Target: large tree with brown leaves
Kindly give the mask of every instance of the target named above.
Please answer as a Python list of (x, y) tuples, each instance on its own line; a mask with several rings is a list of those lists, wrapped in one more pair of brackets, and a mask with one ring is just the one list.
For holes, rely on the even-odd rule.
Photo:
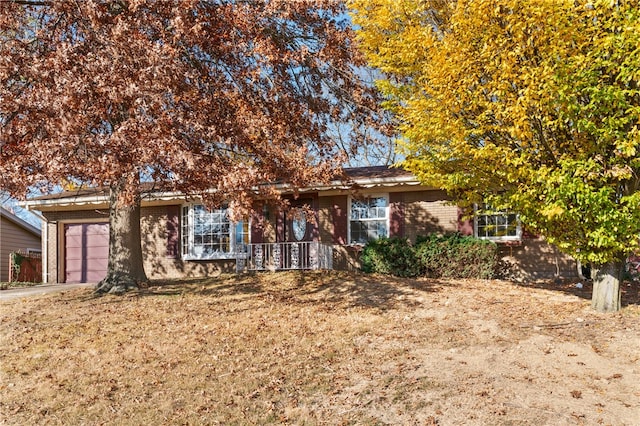
[(147, 279), (142, 265), (139, 230), (141, 180), (157, 182), (167, 189), (202, 195), (205, 203), (211, 206), (228, 203), (236, 216), (246, 214), (254, 198), (279, 199), (274, 188), (261, 183), (278, 181), (294, 188), (327, 180), (342, 161), (339, 150), (325, 132), (331, 122), (348, 121), (353, 129), (366, 127), (374, 112), (372, 93), (356, 76), (361, 60), (353, 48), (351, 26), (345, 18), (343, 3), (333, 0), (174, 0), (50, 1), (12, 0), (0, 2), (0, 187), (22, 197), (28, 189), (69, 181), (109, 187), (111, 239), (108, 274), (97, 289), (123, 291)]

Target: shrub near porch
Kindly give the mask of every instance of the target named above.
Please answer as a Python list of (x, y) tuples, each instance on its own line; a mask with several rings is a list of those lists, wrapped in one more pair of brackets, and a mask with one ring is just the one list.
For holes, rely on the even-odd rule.
[(426, 276), (436, 278), (469, 278), (488, 279), (493, 277), (497, 266), (497, 245), (492, 242), (468, 236), (463, 236), (457, 233), (442, 236), (434, 234), (417, 237), (416, 242), (413, 246), (409, 240), (401, 238), (383, 238), (369, 242), (364, 248), (361, 259), (363, 272), (374, 272), (404, 277)]

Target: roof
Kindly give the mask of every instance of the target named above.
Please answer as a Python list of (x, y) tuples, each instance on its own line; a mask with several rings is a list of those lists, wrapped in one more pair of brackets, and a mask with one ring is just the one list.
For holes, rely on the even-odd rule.
[[(300, 192), (339, 190), (347, 190), (355, 188), (364, 188), (385, 187), (405, 185), (419, 185), (420, 183), (412, 173), (400, 168), (385, 166), (370, 166), (368, 167), (345, 168), (343, 177), (324, 184), (312, 185), (306, 188), (301, 189)], [(21, 204), (28, 209), (45, 210), (62, 207), (73, 207), (81, 205), (90, 205), (95, 208), (99, 205), (103, 206), (108, 204), (108, 188), (83, 188), (71, 191), (65, 191), (32, 198)], [(185, 199), (186, 195), (182, 192), (170, 191), (162, 191), (155, 183), (143, 183), (141, 189), (146, 195), (143, 200), (144, 204), (155, 203), (165, 203), (172, 200)], [(275, 184), (281, 191), (286, 193), (291, 188), (286, 184)]]
[[(86, 197), (108, 197), (109, 192), (107, 187), (82, 187), (77, 189), (57, 192), (53, 193), (30, 198), (27, 202), (21, 204), (29, 205), (30, 201), (47, 200), (53, 200), (73, 198), (80, 199)], [(144, 193), (155, 192), (155, 186), (151, 183), (141, 183), (141, 189)]]
[(343, 169), (348, 176), (353, 179), (379, 179), (405, 177), (411, 177), (415, 179), (414, 175), (410, 172), (401, 168), (385, 166), (370, 166), (366, 167), (348, 168)]
[(41, 230), (30, 224), (17, 216), (10, 211), (0, 206), (0, 217), (9, 221), (22, 228), (26, 231), (34, 235), (39, 238), (41, 237)]

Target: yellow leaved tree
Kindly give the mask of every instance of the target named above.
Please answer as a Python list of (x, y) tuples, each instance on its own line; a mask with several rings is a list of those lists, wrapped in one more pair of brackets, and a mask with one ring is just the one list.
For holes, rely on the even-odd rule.
[(510, 0), (352, 0), (350, 4), (361, 47), (370, 63), (386, 75), (377, 85), (387, 98), (385, 106), (393, 112), (403, 137), (398, 146), (405, 159), (403, 166), (416, 174), (423, 182), (444, 188), (462, 203), (488, 202), (496, 208), (518, 211), (522, 223), (582, 262), (591, 263), (594, 271), (593, 307), (600, 311), (620, 310), (620, 280), (626, 256), (638, 249), (640, 230), (640, 157), (638, 152), (640, 115), (640, 13), (635, 2), (618, 1)]

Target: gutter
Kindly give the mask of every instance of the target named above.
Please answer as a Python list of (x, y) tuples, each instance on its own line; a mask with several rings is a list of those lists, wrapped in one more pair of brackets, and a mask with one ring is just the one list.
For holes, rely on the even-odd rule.
[[(321, 191), (332, 190), (348, 190), (354, 188), (366, 188), (401, 185), (422, 185), (414, 176), (408, 175), (391, 178), (366, 178), (347, 180), (336, 180), (326, 184), (311, 186), (299, 189), (299, 192)], [(275, 184), (274, 186), (278, 189), (284, 192), (293, 190), (289, 184)]]
[[(314, 185), (298, 189), (301, 192), (324, 191), (333, 190), (347, 190), (355, 188), (364, 188), (385, 187), (403, 185), (417, 186), (422, 184), (413, 176), (409, 175), (389, 178), (364, 178), (349, 180), (335, 180), (327, 184)], [(23, 201), (20, 205), (28, 210), (36, 209), (40, 210), (55, 207), (63, 207), (89, 205), (96, 206), (100, 205), (108, 207), (109, 201), (108, 195), (102, 194), (96, 194), (92, 195), (88, 195), (65, 198), (37, 199)], [(147, 193), (142, 199), (140, 204), (144, 206), (145, 202), (158, 201), (171, 201), (180, 199), (184, 199), (187, 194), (180, 192), (173, 191), (171, 192), (163, 192)], [(282, 193), (292, 192), (293, 188), (288, 184), (274, 184), (273, 186)], [(213, 193), (215, 188), (208, 191)], [(257, 192), (258, 188), (252, 189)]]
[[(109, 195), (87, 195), (85, 196), (81, 196), (65, 198), (37, 199), (27, 200), (20, 203), (21, 206), (30, 211), (39, 207), (61, 207), (85, 205), (109, 205)], [(144, 205), (145, 200), (162, 201), (169, 201), (181, 198), (184, 198), (185, 194), (178, 192), (163, 192), (161, 193), (149, 193), (145, 195), (141, 201), (141, 204)]]

